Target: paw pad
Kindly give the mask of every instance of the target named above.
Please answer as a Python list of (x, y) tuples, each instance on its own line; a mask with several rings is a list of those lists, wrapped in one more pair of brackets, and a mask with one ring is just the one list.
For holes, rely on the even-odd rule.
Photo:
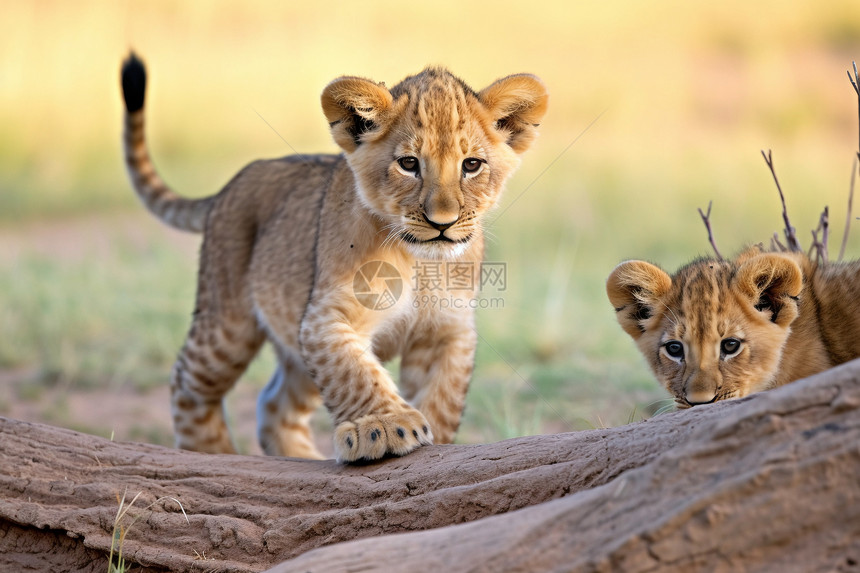
[(339, 461), (373, 460), (381, 458), (388, 454), (404, 455), (423, 445), (432, 444), (433, 437), (426, 420), (420, 412), (411, 408), (407, 408), (397, 414), (367, 415), (352, 421), (341, 422), (335, 429), (335, 451)]

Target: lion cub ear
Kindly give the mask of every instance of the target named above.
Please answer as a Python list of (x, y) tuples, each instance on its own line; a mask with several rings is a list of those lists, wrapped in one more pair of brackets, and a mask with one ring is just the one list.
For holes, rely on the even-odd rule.
[(797, 263), (790, 258), (780, 254), (768, 253), (750, 258), (741, 264), (735, 276), (734, 282), (738, 290), (747, 297), (758, 311), (768, 313), (772, 322), (784, 328), (788, 327), (798, 314), (798, 297), (803, 287), (803, 274)]
[(642, 261), (627, 261), (618, 265), (609, 276), (606, 287), (608, 297), (616, 311), (617, 320), (624, 330), (634, 339), (638, 339), (645, 331), (642, 323), (653, 315), (656, 306), (660, 300), (671, 288), (671, 277), (664, 271), (653, 264)]
[(381, 128), (385, 124), (392, 106), (393, 99), (391, 94), (384, 86), (363, 78), (345, 76), (332, 81), (324, 90), (321, 97), (323, 111), (329, 123), (334, 141), (347, 152), (352, 152), (363, 142), (371, 138), (374, 133), (379, 133)]
[(507, 143), (516, 153), (522, 153), (528, 149), (537, 135), (537, 129), (547, 109), (548, 95), (545, 86), (538, 77), (528, 74), (517, 74), (500, 79), (481, 91), (478, 95), (479, 99), (492, 115), (497, 129), (507, 134)]

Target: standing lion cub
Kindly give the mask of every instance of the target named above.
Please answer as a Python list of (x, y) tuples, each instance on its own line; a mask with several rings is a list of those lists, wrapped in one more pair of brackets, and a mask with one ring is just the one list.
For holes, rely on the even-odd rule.
[[(186, 231), (203, 232), (197, 295), (192, 324), (171, 376), (171, 399), (177, 447), (208, 452), (233, 452), (221, 401), (268, 338), (275, 346), (280, 366), (258, 400), (258, 438), (266, 454), (320, 458), (311, 436), (308, 418), (322, 400), (335, 421), (334, 447), (338, 460), (349, 461), (405, 454), (426, 443), (452, 441), (459, 424), (473, 364), (476, 336), (469, 300), (475, 297), (483, 251), (482, 217), (496, 204), (506, 181), (518, 165), (520, 155), (531, 145), (547, 106), (547, 93), (539, 78), (526, 74), (507, 76), (477, 93), (443, 68), (428, 68), (391, 88), (357, 77), (340, 77), (329, 84), (321, 95), (322, 108), (342, 155), (291, 156), (254, 162), (240, 171), (216, 196), (189, 200), (176, 195), (159, 177), (148, 155), (144, 137), (145, 68), (133, 54), (122, 67), (122, 84), (126, 106), (124, 142), (126, 161), (133, 185), (146, 207), (165, 223)], [(421, 260), (460, 264), (472, 274), (471, 288), (445, 293), (459, 299), (443, 308), (418, 302), (431, 300), (411, 278)], [(400, 354), (400, 393), (382, 364)]]
[(642, 261), (626, 261), (617, 266), (607, 280), (607, 293), (622, 328), (633, 338), (660, 382), (672, 393), (678, 406), (684, 408), (725, 399), (738, 398), (806, 377), (860, 356), (860, 261), (845, 263), (815, 263), (803, 253), (775, 253), (752, 247), (730, 262), (699, 258), (671, 276), (653, 264)]

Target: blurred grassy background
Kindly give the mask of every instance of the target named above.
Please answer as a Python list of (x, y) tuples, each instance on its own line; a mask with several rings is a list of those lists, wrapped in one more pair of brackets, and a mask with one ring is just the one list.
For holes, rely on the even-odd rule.
[[(165, 381), (192, 311), (198, 238), (168, 231), (144, 213), (126, 182), (120, 147), (122, 109), (118, 83), (119, 62), (132, 46), (149, 64), (148, 131), (151, 152), (166, 180), (189, 197), (212, 194), (246, 163), (260, 157), (335, 151), (317, 100), (324, 85), (339, 74), (362, 75), (391, 84), (429, 64), (444, 64), (477, 89), (508, 73), (530, 71), (545, 80), (552, 97), (540, 140), (524, 161), (495, 216), (488, 259), (508, 263), (504, 308), (481, 311), (478, 363), (460, 441), (486, 441), (523, 434), (615, 425), (650, 416), (666, 399), (632, 344), (616, 324), (603, 290), (604, 278), (622, 258), (647, 258), (670, 269), (710, 249), (696, 209), (714, 201), (712, 220), (718, 245), (726, 254), (781, 230), (779, 199), (758, 150), (771, 147), (792, 218), (803, 238), (816, 225), (820, 209), (829, 204), (837, 245), (845, 215), (851, 161), (857, 146), (857, 101), (844, 72), (860, 53), (860, 2), (730, 1), (705, 5), (677, 0), (566, 2), (313, 3), (202, 0), (181, 2), (3, 1), (0, 34), (0, 414), (47, 421), (117, 438), (171, 443)], [(238, 386), (229, 409), (242, 428), (236, 438), (242, 450), (253, 451), (253, 393), (266, 382), (274, 363), (267, 352)], [(860, 230), (852, 238), (848, 253), (860, 254)]]

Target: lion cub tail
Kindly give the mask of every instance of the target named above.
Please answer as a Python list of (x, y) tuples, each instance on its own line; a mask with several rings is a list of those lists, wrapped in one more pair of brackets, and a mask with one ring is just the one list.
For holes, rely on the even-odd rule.
[(193, 232), (202, 232), (214, 197), (209, 197), (198, 199), (188, 199), (180, 196), (167, 186), (158, 174), (147, 150), (144, 133), (144, 101), (146, 82), (146, 72), (143, 62), (132, 52), (122, 65), (121, 80), (126, 109), (123, 141), (126, 165), (133, 187), (145, 206), (163, 222), (177, 229)]

